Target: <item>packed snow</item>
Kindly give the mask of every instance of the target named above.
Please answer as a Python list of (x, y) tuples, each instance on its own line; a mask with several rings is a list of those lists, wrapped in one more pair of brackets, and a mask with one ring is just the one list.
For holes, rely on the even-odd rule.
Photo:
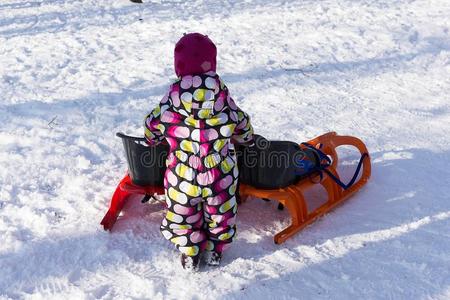
[[(129, 1), (61, 0), (1, 0), (0, 8), (0, 299), (7, 299), (405, 299), (450, 299), (450, 2), (446, 0), (300, 0), (243, 0), (149, 1), (140, 5)], [(132, 198), (112, 233), (104, 232), (99, 223), (107, 209), (112, 193), (127, 169), (121, 142), (114, 134), (119, 131), (142, 136), (143, 116), (156, 105), (173, 78), (173, 46), (183, 33), (196, 31), (207, 34), (218, 46), (218, 69), (239, 105), (250, 114), (256, 131), (267, 138), (301, 142), (330, 131), (359, 137), (368, 145), (374, 169), (369, 184), (349, 201), (281, 245), (273, 244), (273, 235), (289, 224), (288, 212), (276, 210), (276, 203), (252, 199), (241, 205), (238, 214), (238, 237), (219, 268), (205, 267), (199, 273), (189, 273), (181, 268), (177, 251), (159, 233), (159, 224), (164, 214), (164, 204), (156, 201), (144, 205)], [(355, 154), (345, 149), (342, 153), (348, 176), (357, 161)], [(320, 191), (313, 191), (310, 199), (320, 199)]]

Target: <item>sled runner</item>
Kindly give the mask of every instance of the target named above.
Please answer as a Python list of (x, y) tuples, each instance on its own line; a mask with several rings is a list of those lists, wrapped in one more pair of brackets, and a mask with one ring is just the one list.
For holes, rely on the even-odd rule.
[[(257, 138), (254, 147), (236, 146), (236, 152), (240, 174), (240, 184), (239, 191), (242, 202), (250, 196), (259, 198), (275, 200), (287, 208), (291, 217), (291, 225), (275, 235), (274, 240), (279, 245), (321, 216), (335, 208), (364, 186), (371, 174), (370, 158), (366, 146), (358, 138), (347, 136), (339, 136), (334, 132), (330, 132), (300, 145), (294, 142), (278, 141), (268, 141), (261, 137)], [(168, 146), (162, 144), (152, 147), (144, 146), (145, 138), (131, 137), (118, 133), (124, 144), (129, 169), (128, 173), (119, 184), (114, 194), (108, 211), (101, 223), (105, 230), (111, 230), (130, 194), (140, 194), (144, 195), (143, 203), (155, 194), (164, 194), (163, 184), (164, 162), (168, 152)], [(361, 155), (358, 165), (350, 182), (346, 184), (342, 182), (337, 171), (338, 159), (336, 147), (347, 145), (357, 148)], [(322, 185), (328, 196), (327, 201), (319, 207), (309, 212), (303, 192), (317, 184)]]

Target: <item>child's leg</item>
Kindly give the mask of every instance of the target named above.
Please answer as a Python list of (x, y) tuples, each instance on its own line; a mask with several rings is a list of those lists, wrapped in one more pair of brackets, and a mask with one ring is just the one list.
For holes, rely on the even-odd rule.
[(235, 218), (237, 210), (237, 203), (235, 195), (237, 181), (232, 175), (228, 175), (214, 184), (214, 190), (218, 192), (215, 196), (209, 197), (206, 200), (204, 211), (205, 227), (207, 227), (208, 239), (206, 249), (212, 251), (219, 253), (222, 253), (233, 240), (235, 236), (236, 232)]
[(183, 253), (189, 256), (197, 256), (205, 246), (206, 239), (206, 235), (204, 231), (203, 206), (202, 198), (198, 197), (196, 198), (190, 197), (173, 186), (169, 186), (166, 190), (166, 201), (168, 208), (167, 213), (161, 224), (161, 231), (165, 238), (171, 241)]

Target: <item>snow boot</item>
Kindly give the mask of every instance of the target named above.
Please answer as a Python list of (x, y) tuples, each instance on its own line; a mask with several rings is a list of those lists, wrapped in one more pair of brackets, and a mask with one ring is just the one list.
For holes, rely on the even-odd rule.
[(212, 251), (207, 254), (209, 254), (207, 258), (207, 265), (212, 266), (219, 266), (221, 261), (222, 255), (221, 253), (214, 251)]
[(184, 254), (182, 254), (181, 257), (181, 262), (183, 269), (195, 271), (198, 271), (199, 267), (200, 260), (200, 256), (199, 255), (193, 256), (188, 256)]

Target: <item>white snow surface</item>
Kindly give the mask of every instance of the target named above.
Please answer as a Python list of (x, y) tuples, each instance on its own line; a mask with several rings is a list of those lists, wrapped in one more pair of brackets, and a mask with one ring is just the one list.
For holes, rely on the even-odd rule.
[[(60, 0), (0, 0), (0, 299), (450, 299), (450, 2), (446, 0), (241, 0), (149, 1), (143, 4), (134, 4), (128, 1)], [(99, 225), (114, 190), (127, 168), (121, 142), (114, 134), (118, 131), (141, 135), (143, 116), (157, 104), (173, 78), (173, 46), (183, 33), (197, 31), (208, 34), (218, 45), (218, 69), (239, 105), (251, 115), (256, 132), (269, 138), (302, 142), (328, 131), (357, 136), (366, 143), (372, 156), (373, 171), (370, 183), (350, 200), (281, 245), (273, 244), (273, 235), (289, 224), (288, 213), (276, 210), (276, 203), (252, 199), (240, 206), (238, 217), (239, 236), (225, 256), (221, 268), (204, 267), (199, 273), (188, 273), (181, 268), (177, 251), (160, 234), (159, 225), (165, 211), (161, 203), (141, 204), (133, 198), (112, 233), (105, 232)], [(341, 151), (349, 176), (357, 158), (353, 152)], [(320, 190), (310, 197), (319, 199)]]

